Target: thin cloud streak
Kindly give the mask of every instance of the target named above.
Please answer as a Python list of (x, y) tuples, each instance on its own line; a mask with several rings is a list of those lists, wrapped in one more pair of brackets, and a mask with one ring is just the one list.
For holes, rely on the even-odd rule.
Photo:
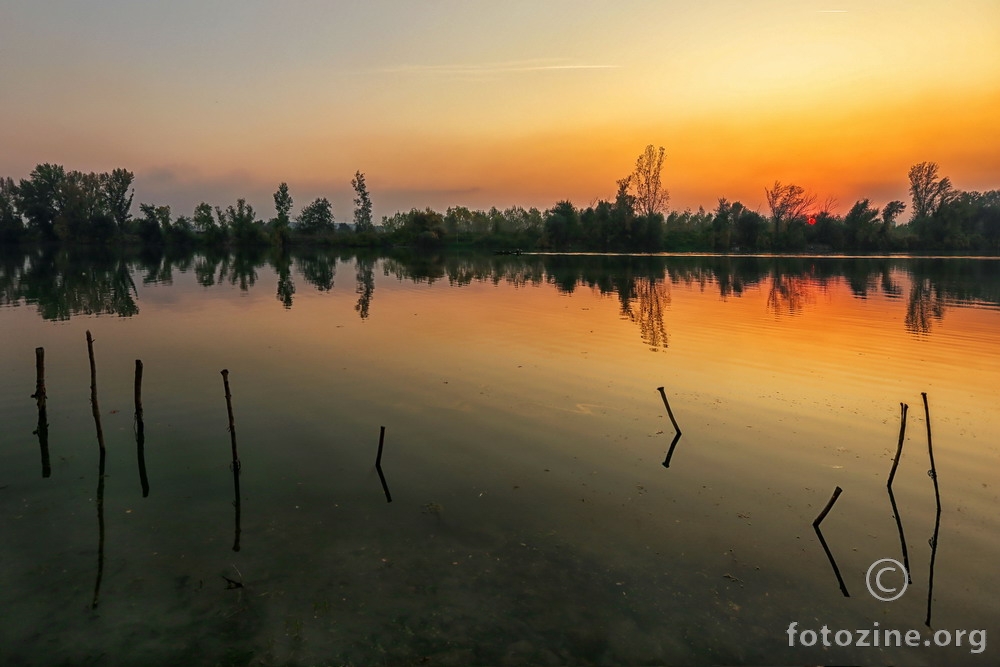
[(439, 75), (486, 75), (551, 71), (620, 69), (621, 65), (595, 64), (578, 64), (556, 63), (540, 61), (519, 61), (517, 62), (475, 64), (423, 65), (419, 64), (409, 65), (403, 65), (382, 69), (381, 73), (398, 74)]

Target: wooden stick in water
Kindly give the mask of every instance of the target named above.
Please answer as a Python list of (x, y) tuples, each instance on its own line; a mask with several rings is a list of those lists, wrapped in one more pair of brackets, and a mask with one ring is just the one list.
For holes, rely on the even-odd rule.
[(51, 477), (51, 467), (48, 446), (48, 433), (44, 362), (44, 347), (37, 347), (35, 351), (36, 355), (36, 391), (31, 397), (36, 399), (38, 411), (38, 423), (36, 433), (39, 439), (42, 464), (42, 474), (43, 478)]
[(238, 457), (237, 443), (232, 405), (232, 398), (228, 379), (229, 373), (228, 369), (223, 369), (221, 373), (224, 381), (230, 436), (231, 434), (232, 468), (234, 483), (234, 490), (235, 526), (234, 543), (232, 549), (236, 552), (240, 551), (241, 519), (241, 505), (240, 484), (239, 480), (241, 468), (241, 464)]
[(931, 555), (929, 567), (927, 605), (927, 611), (925, 621), (926, 626), (931, 627), (931, 618), (933, 595), (934, 571), (939, 534), (941, 513), (941, 505), (938, 481), (933, 452), (928, 404), (926, 391), (921, 393), (925, 409), (925, 414), (929, 456), (931, 469), (927, 473), (932, 479), (934, 487), (936, 506), (936, 515), (934, 533), (929, 542), (931, 547)]
[(102, 452), (105, 450), (105, 446), (102, 427), (100, 417), (100, 412), (98, 404), (96, 382), (96, 367), (93, 349), (93, 339), (90, 331), (87, 329), (86, 334), (90, 366), (91, 384), (91, 396), (92, 410), (95, 422), (99, 447)]
[(141, 387), (143, 371), (143, 366), (142, 361), (137, 359), (135, 365), (134, 399), (135, 407), (135, 430), (137, 449), (137, 460), (143, 497), (148, 497), (149, 493), (149, 486), (144, 455), (144, 428), (143, 411), (141, 399)]
[(660, 393), (666, 409), (668, 415), (676, 432), (679, 434), (682, 433), (672, 413), (669, 403), (665, 394), (664, 387), (657, 387), (657, 389)]
[(904, 403), (900, 403), (901, 407), (901, 423), (897, 448), (887, 483), (887, 487), (891, 487), (894, 479), (901, 455), (904, 441), (906, 424), (906, 418), (908, 409), (908, 405)]
[(381, 459), (382, 455), (385, 431), (385, 426), (380, 426), (380, 436), (375, 465), (376, 471), (379, 477), (387, 502), (391, 503), (392, 499), (384, 474), (381, 467)]
[(226, 400), (229, 426), (229, 430), (231, 437), (231, 444), (233, 464), (234, 469), (238, 470), (240, 467), (237, 448), (237, 443), (232, 405), (232, 399), (229, 382), (229, 371), (225, 369), (221, 371), (224, 382)]
[(931, 430), (929, 414), (929, 410), (926, 391), (921, 393), (925, 410), (925, 417), (927, 434), (929, 457), (931, 467), (928, 473), (932, 479), (938, 504), (940, 505), (940, 501), (936, 471), (932, 443)]
[(837, 486), (834, 491), (830, 499), (824, 508), (816, 518), (813, 523), (814, 527), (818, 527), (823, 520), (830, 511), (842, 492), (841, 487)]
[(375, 463), (376, 467), (380, 467), (381, 463), (381, 459), (383, 450), (384, 437), (385, 433), (385, 427), (380, 425), (380, 434), (377, 452), (376, 462)]

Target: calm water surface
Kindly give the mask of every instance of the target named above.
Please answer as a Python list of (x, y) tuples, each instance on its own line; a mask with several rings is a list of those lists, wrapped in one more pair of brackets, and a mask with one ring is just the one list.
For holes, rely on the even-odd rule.
[[(519, 257), (292, 255), (85, 257), (36, 253), (3, 257), (0, 266), (0, 425), (0, 656), (6, 664), (609, 664), (826, 663), (989, 664), (995, 646), (885, 648), (790, 646), (786, 629), (920, 629), (922, 642), (938, 630), (981, 629), (1000, 642), (998, 492), (1000, 460), (1000, 261), (985, 259), (524, 256)], [(866, 571), (876, 559), (905, 557), (913, 582), (895, 602), (879, 602), (866, 589)], [(86, 330), (94, 334), (99, 405), (106, 446), (103, 477), (90, 397)], [(133, 399), (135, 359), (143, 360), (145, 498), (140, 477)], [(37, 432), (35, 347), (45, 347), (47, 434)], [(228, 369), (241, 468), (234, 476), (221, 369)], [(903, 450), (890, 499), (885, 485), (899, 438), (901, 401), (909, 406)], [(937, 513), (921, 391), (927, 393), (941, 506)], [(844, 491), (821, 525), (829, 556), (811, 524), (838, 486)], [(683, 434), (678, 440), (657, 389), (662, 386)], [(374, 465), (381, 426), (386, 427), (381, 466), (385, 488)]]

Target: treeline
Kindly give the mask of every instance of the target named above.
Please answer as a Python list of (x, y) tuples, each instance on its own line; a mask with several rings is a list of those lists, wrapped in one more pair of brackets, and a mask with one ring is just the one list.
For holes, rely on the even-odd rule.
[(132, 216), (134, 174), (126, 169), (116, 169), (109, 173), (87, 173), (66, 170), (62, 165), (41, 164), (17, 184), (11, 177), (0, 178), (0, 243), (34, 242), (102, 245), (112, 242), (153, 246), (245, 247), (288, 244), (294, 235), (307, 238), (349, 237), (357, 245), (371, 245), (380, 242), (371, 219), (371, 204), (363, 174), (358, 172), (352, 182), (356, 195), (355, 225), (335, 224), (330, 201), (320, 197), (303, 208), (298, 218), (293, 221), (290, 215), (293, 201), (284, 182), (274, 194), (275, 215), (265, 222), (243, 198), (225, 208), (201, 202), (190, 215), (183, 214), (175, 216), (169, 205), (139, 203), (139, 216)]
[(1000, 254), (1000, 191), (970, 192), (957, 191), (932, 161), (914, 165), (909, 172), (911, 212), (909, 223), (898, 223), (908, 204), (895, 200), (879, 208), (868, 199), (858, 200), (843, 217), (835, 213), (833, 200), (817, 205), (816, 198), (797, 185), (776, 183), (765, 190), (767, 213), (721, 198), (714, 210), (665, 211), (670, 196), (660, 181), (664, 152), (649, 145), (637, 161), (635, 171), (619, 181), (616, 196), (581, 209), (564, 200), (545, 211), (515, 207), (484, 211), (452, 206), (443, 213), (429, 209), (397, 213), (373, 224), (371, 198), (362, 172), (356, 172), (351, 184), (355, 193), (352, 223), (336, 222), (329, 200), (320, 197), (302, 207), (297, 217), (292, 218), (293, 199), (285, 182), (274, 193), (274, 215), (265, 221), (243, 198), (225, 208), (201, 202), (190, 215), (175, 215), (168, 205), (139, 203), (139, 216), (132, 217), (133, 174), (123, 168), (101, 174), (66, 171), (61, 165), (39, 164), (27, 179), (0, 178), (0, 243), (38, 242), (220, 248), (235, 247), (306, 245), (443, 247), (454, 245), (501, 249), (613, 252), (704, 251), (716, 252), (915, 252), (938, 251)]

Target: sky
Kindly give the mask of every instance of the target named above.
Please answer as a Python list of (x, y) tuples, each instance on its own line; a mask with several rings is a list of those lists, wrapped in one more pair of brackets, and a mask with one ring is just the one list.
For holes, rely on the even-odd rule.
[(1000, 3), (995, 0), (711, 0), (699, 3), (676, 0), (349, 0), (175, 0), (169, 3), (114, 0), (3, 0), (0, 4), (0, 176), (26, 178), (37, 164), (48, 162), (83, 171), (108, 171), (121, 166), (135, 173), (136, 203), (170, 204), (175, 215), (190, 215), (199, 201), (225, 206), (245, 197), (265, 220), (274, 215), (272, 193), (287, 181), (297, 210), (317, 197), (330, 198), (338, 222), (352, 219), (351, 177), (364, 172), (376, 218), (412, 208), (535, 206), (543, 210), (564, 199), (582, 207), (614, 197), (617, 180), (629, 174), (647, 143), (666, 148), (663, 177), (672, 210), (715, 208), (720, 196), (765, 211), (764, 189), (777, 181), (801, 185), (843, 214), (861, 197), (880, 205), (894, 198), (909, 202), (907, 172), (912, 164), (933, 160), (960, 190), (1000, 189)]

